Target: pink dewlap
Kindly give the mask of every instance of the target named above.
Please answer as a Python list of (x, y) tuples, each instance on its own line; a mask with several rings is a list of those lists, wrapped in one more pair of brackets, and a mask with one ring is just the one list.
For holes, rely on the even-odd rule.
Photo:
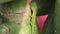
[(42, 30), (42, 26), (43, 28), (44, 22), (45, 22), (48, 15), (44, 15), (42, 16), (37, 16), (36, 18), (38, 25), (38, 29), (40, 33)]
[(31, 3), (32, 0), (28, 0), (28, 3)]

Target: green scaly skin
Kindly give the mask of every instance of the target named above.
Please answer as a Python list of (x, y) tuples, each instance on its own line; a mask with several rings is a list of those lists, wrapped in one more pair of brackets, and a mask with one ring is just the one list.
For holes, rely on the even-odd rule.
[[(25, 12), (19, 13), (18, 9), (21, 10), (20, 8), (25, 7), (22, 9), (26, 9), (24, 10), (26, 11), (27, 0), (19, 0), (21, 1), (17, 0), (6, 4), (4, 4), (4, 9), (3, 7), (2, 11), (0, 11), (2, 16), (2, 20), (0, 24), (0, 34), (31, 34), (31, 30), (30, 21), (30, 14), (26, 14), (28, 15), (28, 17), (25, 21), (23, 17), (26, 17), (23, 15)], [(18, 14), (19, 14), (19, 15), (18, 16)], [(22, 20), (24, 21), (21, 21)]]
[(31, 21), (32, 27), (32, 34), (38, 34), (38, 30), (36, 21), (36, 17), (37, 7), (35, 2), (32, 2), (31, 4), (31, 8), (33, 12), (32, 16), (30, 17), (32, 17)]

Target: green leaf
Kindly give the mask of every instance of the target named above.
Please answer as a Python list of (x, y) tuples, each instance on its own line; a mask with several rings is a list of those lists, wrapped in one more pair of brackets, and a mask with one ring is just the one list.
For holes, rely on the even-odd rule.
[(0, 0), (0, 4), (4, 3), (14, 1), (12, 0)]
[(60, 34), (60, 0), (56, 0), (55, 8), (55, 12), (53, 13), (55, 13), (54, 18), (54, 24), (55, 30), (54, 34)]

